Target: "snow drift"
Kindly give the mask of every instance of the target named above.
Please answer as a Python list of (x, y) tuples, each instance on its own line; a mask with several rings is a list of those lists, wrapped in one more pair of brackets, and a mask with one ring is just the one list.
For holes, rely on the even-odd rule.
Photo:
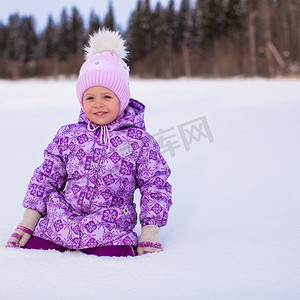
[(5, 249), (5, 243), (23, 215), (22, 201), (30, 178), (35, 167), (41, 163), (43, 151), (61, 125), (76, 122), (79, 112), (75, 89), (75, 80), (45, 80), (0, 81), (1, 94), (0, 107), (1, 166), (0, 229), (0, 299), (113, 299), (117, 298), (130, 299), (256, 299), (300, 299), (300, 263), (299, 240), (300, 222), (299, 213), (300, 143), (299, 138), (300, 80), (237, 80), (131, 80), (132, 97), (146, 104), (146, 122), (148, 129), (160, 142), (164, 155), (172, 170), (173, 202), (168, 225), (160, 231), (164, 252), (157, 254), (150, 254), (134, 258), (117, 258), (88, 256), (79, 252), (61, 253), (50, 251), (15, 249)]

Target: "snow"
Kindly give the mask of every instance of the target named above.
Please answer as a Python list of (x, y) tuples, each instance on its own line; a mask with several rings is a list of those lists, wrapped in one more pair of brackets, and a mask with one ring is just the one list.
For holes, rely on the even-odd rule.
[[(132, 258), (117, 258), (88, 256), (79, 252), (60, 253), (53, 251), (14, 249), (5, 249), (5, 243), (22, 216), (23, 209), (21, 204), (30, 178), (35, 167), (41, 163), (43, 150), (53, 137), (60, 126), (77, 120), (79, 108), (76, 98), (74, 79), (52, 80), (32, 80), (10, 81), (0, 80), (1, 97), (0, 102), (1, 171), (0, 208), (0, 299), (7, 299), (172, 299), (244, 299), (267, 300), (300, 299), (300, 255), (299, 242), (300, 222), (299, 213), (300, 143), (299, 139), (300, 79), (277, 79), (269, 80), (257, 78), (213, 80), (195, 79), (161, 80), (146, 80), (132, 79), (131, 84), (132, 97), (141, 101), (146, 105), (146, 120), (149, 132), (155, 134), (164, 129), (163, 136), (179, 147), (163, 154), (172, 169), (173, 201), (168, 224), (161, 231), (161, 239), (165, 250), (161, 253)], [(187, 138), (194, 123), (193, 133), (196, 138), (199, 125), (195, 120), (201, 118), (207, 121), (214, 141), (204, 137), (191, 139), (188, 152), (185, 147), (184, 137), (179, 130), (184, 127)]]

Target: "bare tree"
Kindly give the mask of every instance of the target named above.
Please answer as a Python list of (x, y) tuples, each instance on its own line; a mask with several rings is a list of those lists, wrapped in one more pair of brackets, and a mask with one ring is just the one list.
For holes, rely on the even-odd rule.
[(250, 65), (250, 73), (253, 77), (257, 75), (257, 69), (256, 48), (256, 36), (255, 19), (257, 18), (258, 14), (254, 7), (253, 2), (254, 1), (248, 0), (247, 2), (248, 14), (247, 18), (248, 18), (247, 22), (248, 30), (249, 49)]

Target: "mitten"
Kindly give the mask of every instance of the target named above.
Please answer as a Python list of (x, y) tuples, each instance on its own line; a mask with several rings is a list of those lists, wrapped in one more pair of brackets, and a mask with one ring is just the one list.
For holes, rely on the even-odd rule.
[(154, 225), (147, 225), (142, 228), (142, 230), (139, 241), (137, 251), (139, 255), (141, 255), (149, 253), (159, 252), (162, 250), (162, 246), (159, 239), (159, 232), (160, 228)]
[(41, 217), (41, 215), (38, 211), (30, 209), (26, 209), (24, 215), (23, 219), (13, 233), (7, 243), (7, 247), (11, 247), (15, 248), (24, 247), (30, 238), (35, 228)]

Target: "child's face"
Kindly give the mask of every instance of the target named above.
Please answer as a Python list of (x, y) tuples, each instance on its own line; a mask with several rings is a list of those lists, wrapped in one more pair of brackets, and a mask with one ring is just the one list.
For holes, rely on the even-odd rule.
[(89, 120), (98, 125), (103, 125), (108, 124), (114, 121), (118, 117), (120, 108), (120, 104), (119, 100), (115, 94), (109, 89), (104, 87), (99, 86), (95, 86), (86, 90), (83, 96), (83, 108)]

